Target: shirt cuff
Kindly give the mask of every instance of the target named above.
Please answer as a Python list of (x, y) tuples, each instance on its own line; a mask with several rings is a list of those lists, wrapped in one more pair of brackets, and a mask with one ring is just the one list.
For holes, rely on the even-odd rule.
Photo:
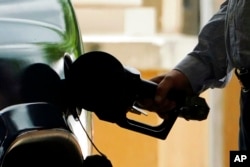
[(190, 55), (187, 55), (179, 64), (178, 63), (174, 69), (177, 70), (181, 71), (189, 80), (191, 85), (194, 92), (195, 93), (199, 94), (204, 91), (210, 86), (205, 84), (205, 83), (210, 74), (210, 71), (208, 67), (198, 59)]

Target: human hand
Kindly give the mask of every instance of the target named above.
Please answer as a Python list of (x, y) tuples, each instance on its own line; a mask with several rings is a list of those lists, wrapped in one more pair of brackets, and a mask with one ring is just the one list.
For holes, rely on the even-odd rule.
[(150, 80), (158, 84), (156, 91), (155, 97), (151, 99), (147, 98), (148, 99), (140, 99), (138, 103), (139, 103), (139, 107), (146, 109), (150, 111), (156, 112), (161, 118), (166, 119), (168, 118), (168, 112), (172, 110), (177, 106), (177, 102), (179, 98), (184, 98), (188, 95), (192, 95), (193, 93), (191, 86), (186, 76), (181, 72), (177, 70), (173, 70), (168, 73), (163, 75), (156, 76)]

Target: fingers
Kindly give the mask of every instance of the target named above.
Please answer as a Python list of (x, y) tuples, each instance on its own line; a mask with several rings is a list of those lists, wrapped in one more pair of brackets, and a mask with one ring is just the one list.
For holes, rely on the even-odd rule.
[(168, 95), (169, 93), (174, 87), (175, 86), (172, 78), (168, 76), (165, 76), (158, 85), (156, 92), (155, 99), (155, 103), (159, 105), (159, 106), (166, 107), (170, 108), (171, 110), (174, 106), (175, 108), (175, 103), (173, 103), (173, 101), (168, 98)]
[(189, 94), (193, 94), (192, 88), (190, 83), (187, 77), (181, 72), (177, 70), (173, 70), (166, 74), (158, 76), (156, 76), (150, 80), (158, 84), (155, 97), (152, 99), (143, 100), (142, 106), (146, 109), (150, 111), (156, 112), (161, 118), (165, 119), (169, 118), (168, 117), (169, 110), (170, 111), (177, 107), (176, 101), (182, 101), (182, 99), (185, 95)]
[(174, 101), (167, 100), (163, 100), (165, 101), (156, 109), (155, 110), (155, 111), (159, 116), (160, 117), (163, 119), (167, 119), (168, 117), (169, 111), (173, 110), (175, 108), (176, 104)]
[(145, 109), (150, 111), (154, 111), (155, 109), (154, 100), (152, 99), (138, 99), (135, 104), (136, 106), (142, 109)]
[[(146, 109), (150, 111), (154, 111), (158, 109), (157, 108), (154, 97), (150, 98), (145, 98), (147, 99), (143, 98), (137, 99), (136, 105), (141, 108), (144, 109)], [(151, 82), (157, 83), (157, 84), (161, 82), (164, 77), (164, 75), (160, 76), (157, 76), (149, 80), (153, 81)]]
[(159, 84), (165, 77), (165, 75), (161, 75), (157, 76), (151, 79), (150, 80), (154, 82)]
[(169, 93), (171, 89), (173, 89), (175, 85), (173, 80), (170, 76), (166, 75), (162, 75), (151, 79), (151, 81), (158, 83), (158, 88), (157, 86), (156, 94), (154, 100), (145, 102), (148, 104), (145, 107), (149, 110), (156, 112), (161, 118), (166, 119), (168, 118), (168, 112), (172, 110), (176, 107), (176, 102), (168, 98), (168, 93)]

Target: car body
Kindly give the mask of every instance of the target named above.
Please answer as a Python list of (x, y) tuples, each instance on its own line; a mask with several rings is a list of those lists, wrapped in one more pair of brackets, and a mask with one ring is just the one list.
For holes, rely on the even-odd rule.
[[(56, 73), (62, 81), (65, 77), (65, 57), (70, 58), (72, 62), (79, 56), (84, 53), (83, 44), (80, 32), (74, 10), (70, 0), (0, 0), (0, 124), (2, 125), (0, 128), (0, 159), (2, 164), (10, 146), (19, 136), (31, 131), (48, 130), (53, 129), (53, 122), (59, 122), (54, 128), (60, 128), (67, 131), (74, 136), (73, 130), (75, 118), (64, 122), (61, 118), (57, 117), (54, 121), (48, 118), (52, 112), (48, 112), (50, 110), (58, 110), (49, 107), (46, 103), (51, 103), (46, 101), (25, 101), (20, 92), (22, 74), (26, 69), (35, 64), (42, 64), (47, 66)], [(83, 124), (91, 136), (91, 115), (87, 112), (82, 112), (80, 116)], [(80, 141), (84, 144), (75, 143), (80, 145), (83, 153), (83, 157), (90, 154), (90, 147), (87, 137), (82, 137), (87, 141)], [(44, 107), (49, 110), (41, 114), (39, 110)], [(38, 126), (37, 123), (42, 119), (48, 120)], [(79, 141), (76, 135), (76, 142), (80, 142)], [(57, 133), (48, 132), (53, 135)], [(37, 78), (30, 78), (31, 81)], [(46, 126), (51, 123), (52, 126)], [(46, 81), (46, 73), (44, 79)], [(42, 137), (46, 139), (46, 135)], [(49, 80), (50, 74), (47, 79)], [(40, 115), (39, 119), (37, 115)], [(58, 135), (63, 138), (62, 135)]]

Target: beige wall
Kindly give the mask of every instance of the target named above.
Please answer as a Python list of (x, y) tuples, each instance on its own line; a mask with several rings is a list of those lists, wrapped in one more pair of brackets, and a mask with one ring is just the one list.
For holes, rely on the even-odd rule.
[(226, 167), (230, 166), (229, 163), (229, 151), (236, 150), (238, 150), (238, 142), (239, 122), (239, 107), (240, 85), (238, 81), (234, 75), (232, 80), (226, 88), (225, 91), (224, 97), (225, 99), (223, 104), (224, 110), (224, 121), (225, 119), (223, 132), (224, 140), (223, 146), (224, 163), (224, 167)]

